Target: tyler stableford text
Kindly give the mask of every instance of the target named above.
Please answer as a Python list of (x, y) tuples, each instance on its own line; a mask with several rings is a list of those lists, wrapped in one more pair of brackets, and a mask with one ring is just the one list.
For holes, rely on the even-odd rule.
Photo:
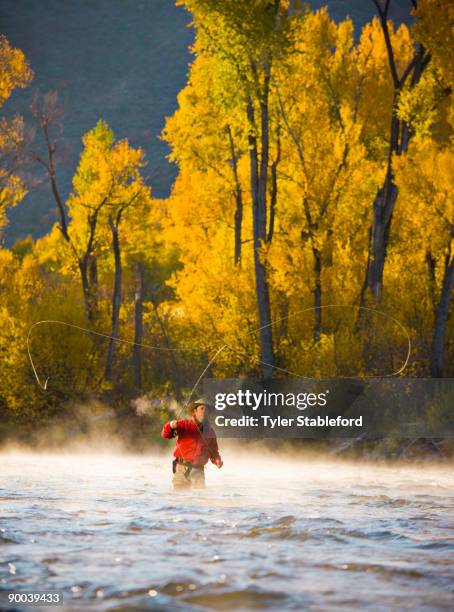
[(269, 415), (251, 416), (242, 416), (238, 418), (233, 418), (218, 414), (215, 418), (215, 424), (219, 427), (265, 427), (273, 429), (275, 428), (300, 427), (362, 427), (362, 415), (356, 418), (347, 418), (339, 416), (335, 418), (318, 415), (314, 417), (299, 415), (293, 418), (282, 417), (280, 416), (273, 417)]

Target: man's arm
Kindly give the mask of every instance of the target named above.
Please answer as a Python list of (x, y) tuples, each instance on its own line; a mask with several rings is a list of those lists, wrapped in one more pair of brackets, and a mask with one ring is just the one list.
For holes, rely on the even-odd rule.
[(211, 462), (221, 469), (223, 462), (219, 453), (216, 435), (213, 430), (211, 433), (212, 435), (208, 439), (208, 448)]
[(181, 432), (184, 427), (184, 421), (173, 420), (166, 423), (163, 427), (161, 434), (162, 437), (166, 439), (171, 439), (177, 434), (181, 433)]

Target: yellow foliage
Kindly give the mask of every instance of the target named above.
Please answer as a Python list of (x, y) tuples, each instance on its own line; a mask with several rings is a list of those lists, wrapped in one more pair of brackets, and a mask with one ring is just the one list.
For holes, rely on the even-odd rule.
[(405, 158), (396, 162), (397, 182), (401, 190), (401, 205), (399, 214), (402, 227), (418, 246), (419, 257), (423, 260), (428, 249), (438, 258), (443, 257), (446, 252), (453, 247), (454, 207), (454, 151), (451, 145), (441, 149), (430, 139), (426, 138), (411, 150)]
[[(21, 146), (24, 140), (24, 124), (21, 116), (17, 115), (10, 119), (0, 117), (0, 235), (7, 222), (5, 212), (7, 207), (14, 206), (23, 199), (27, 192), (24, 182), (17, 174), (17, 166), (22, 155)], [(28, 86), (34, 76), (22, 51), (11, 46), (5, 36), (0, 35), (0, 108), (5, 103), (15, 88), (24, 88)]]
[(106, 253), (110, 248), (110, 232), (107, 222), (108, 217), (117, 215), (120, 210), (135, 206), (149, 198), (149, 189), (145, 184), (140, 172), (145, 165), (143, 151), (130, 146), (127, 140), (115, 142), (113, 132), (105, 122), (100, 120), (94, 129), (87, 133), (83, 138), (84, 147), (76, 173), (73, 179), (73, 191), (68, 199), (67, 204), (71, 222), (68, 229), (72, 244), (79, 259), (83, 258), (89, 250), (96, 254)]
[(0, 108), (5, 102), (15, 88), (24, 88), (28, 86), (33, 77), (33, 73), (22, 51), (19, 49), (12, 47), (5, 36), (1, 34), (0, 39)]
[(452, 47), (454, 24), (454, 5), (450, 2), (440, 2), (440, 0), (418, 0), (418, 4), (415, 13), (416, 20), (413, 30), (415, 36), (426, 48), (430, 50), (434, 64), (441, 73), (446, 82), (452, 87), (454, 83), (454, 60), (453, 53), (449, 51)]

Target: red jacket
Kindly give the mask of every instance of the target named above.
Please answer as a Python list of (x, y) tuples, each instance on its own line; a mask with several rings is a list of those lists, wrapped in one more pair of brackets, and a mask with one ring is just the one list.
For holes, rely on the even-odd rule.
[(220, 458), (215, 432), (208, 423), (203, 423), (203, 427), (195, 422), (192, 418), (177, 421), (177, 429), (172, 429), (169, 422), (164, 425), (161, 434), (163, 438), (170, 439), (177, 433), (176, 449), (175, 447), (174, 456), (192, 463), (197, 466), (202, 466), (206, 464), (209, 458), (213, 463)]

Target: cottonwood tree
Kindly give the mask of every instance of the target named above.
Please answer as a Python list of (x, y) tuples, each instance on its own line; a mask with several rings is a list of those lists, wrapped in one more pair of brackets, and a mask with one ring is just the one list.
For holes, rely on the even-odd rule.
[(233, 207), (225, 205), (225, 222), (234, 227), (233, 259), (236, 265), (240, 266), (243, 240), (244, 187), (239, 166), (240, 159), (247, 149), (247, 142), (237, 106), (237, 92), (225, 87), (224, 73), (220, 72), (216, 58), (205, 52), (201, 43), (195, 43), (196, 58), (191, 67), (188, 83), (178, 96), (178, 108), (172, 117), (168, 118), (162, 136), (172, 148), (170, 159), (178, 164), (180, 173), (189, 172), (206, 173), (210, 171), (216, 175), (218, 181), (223, 183), (225, 192), (231, 194)]
[[(80, 270), (86, 310), (88, 320), (93, 321), (96, 315), (97, 293), (97, 277), (88, 275), (89, 263), (92, 259), (106, 253), (109, 249), (107, 237), (109, 233), (114, 262), (114, 285), (112, 295), (112, 321), (111, 336), (118, 337), (121, 299), (122, 273), (119, 231), (122, 220), (128, 208), (142, 203), (143, 199), (149, 196), (149, 191), (140, 172), (144, 165), (144, 156), (142, 150), (131, 147), (126, 139), (115, 142), (112, 131), (105, 121), (99, 120), (95, 128), (83, 137), (84, 147), (77, 170), (73, 179), (73, 191), (67, 201), (68, 212), (71, 219), (67, 232), (71, 249)], [(104, 378), (111, 379), (115, 347), (115, 341), (110, 339), (108, 348)]]
[[(446, 375), (445, 349), (446, 345), (449, 313), (454, 287), (454, 151), (452, 145), (441, 147), (429, 137), (415, 146), (405, 159), (401, 159), (396, 169), (396, 180), (402, 196), (402, 209), (399, 220), (404, 229), (407, 243), (411, 244), (419, 268), (428, 267), (433, 304), (433, 327), (430, 364), (430, 374), (435, 377), (441, 377)], [(412, 300), (414, 296), (410, 294), (407, 299)]]
[[(24, 122), (21, 115), (17, 114), (13, 118), (0, 117), (0, 236), (7, 223), (6, 214), (6, 208), (15, 206), (23, 199), (27, 192), (27, 188), (23, 180), (18, 173), (19, 169), (24, 164), (26, 139)], [(1, 34), (0, 39), (0, 109), (16, 88), (26, 88), (33, 79), (33, 73), (27, 60), (21, 50), (11, 46), (6, 37)]]
[(237, 90), (237, 106), (247, 130), (247, 137), (250, 169), (249, 196), (251, 201), (253, 222), (252, 235), (254, 255), (255, 285), (260, 332), (261, 371), (264, 379), (271, 378), (275, 359), (273, 344), (269, 282), (263, 250), (272, 238), (272, 230), (269, 195), (271, 134), (270, 101), (275, 68), (291, 50), (288, 4), (276, 0), (272, 2), (263, 0), (256, 2), (231, 0), (221, 3), (211, 0), (187, 0), (180, 2), (192, 11), (198, 39), (203, 47), (218, 61), (218, 70), (223, 73), (225, 88)]
[[(392, 96), (391, 117), (388, 135), (388, 143), (386, 171), (383, 183), (376, 195), (373, 204), (373, 217), (370, 229), (370, 235), (367, 266), (361, 298), (361, 306), (365, 303), (367, 290), (376, 302), (381, 299), (384, 269), (392, 222), (393, 213), (398, 194), (398, 190), (394, 178), (394, 159), (407, 151), (411, 135), (408, 125), (399, 115), (399, 102), (402, 91), (406, 88), (411, 89), (417, 86), (430, 60), (430, 54), (420, 42), (414, 42), (414, 48), (411, 58), (405, 63), (398, 62), (396, 55), (396, 49), (393, 44), (392, 27), (388, 19), (391, 0), (373, 0), (377, 10), (386, 50), (392, 87)], [(416, 0), (411, 3), (416, 8)]]
[[(313, 340), (316, 344), (321, 338), (324, 300), (326, 276), (325, 268), (337, 267), (340, 263), (339, 252), (363, 239), (357, 246), (357, 254), (351, 253), (352, 262), (364, 247), (363, 234), (365, 199), (370, 196), (378, 180), (372, 178), (380, 172), (379, 164), (368, 159), (368, 152), (363, 142), (363, 119), (360, 113), (360, 104), (364, 104), (362, 87), (363, 75), (360, 69), (360, 50), (354, 46), (353, 23), (348, 20), (338, 25), (330, 18), (326, 9), (313, 14), (309, 13), (295, 23), (296, 51), (280, 74), (280, 81), (276, 86), (278, 104), (286, 137), (283, 143), (280, 183), (285, 186), (285, 197), (281, 200), (279, 226), (285, 235), (275, 246), (272, 258), (274, 268), (285, 293), (306, 293), (304, 285), (312, 288), (314, 313)], [(290, 261), (304, 266), (307, 258), (312, 258), (311, 272), (301, 286), (295, 266)], [(344, 272), (345, 280), (352, 263), (343, 258), (342, 263), (347, 268)], [(285, 271), (289, 280), (283, 283)]]

